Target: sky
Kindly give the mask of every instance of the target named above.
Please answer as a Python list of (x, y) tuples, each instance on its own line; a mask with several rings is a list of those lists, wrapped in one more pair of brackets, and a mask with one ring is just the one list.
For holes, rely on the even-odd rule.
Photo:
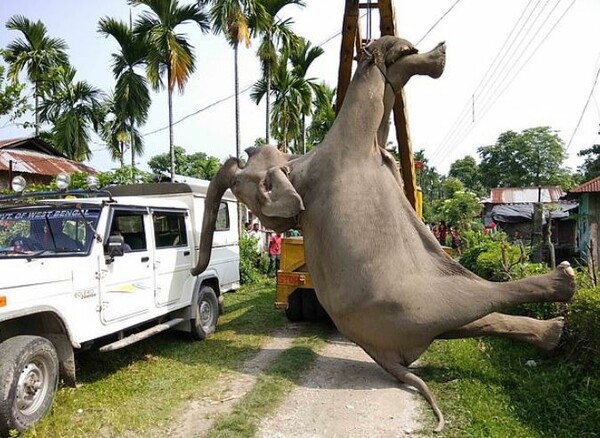
[[(600, 64), (600, 0), (394, 0), (397, 35), (410, 40), (423, 53), (443, 40), (448, 45), (445, 73), (438, 79), (415, 77), (404, 87), (413, 151), (423, 149), (430, 164), (445, 174), (453, 161), (471, 155), (477, 158), (477, 148), (495, 143), (499, 135), (508, 130), (518, 131), (539, 126), (547, 126), (556, 131), (568, 147), (567, 165), (575, 169), (583, 160), (576, 153), (600, 141), (599, 87), (593, 88)], [(235, 154), (235, 128), (233, 51), (222, 36), (201, 33), (195, 24), (180, 27), (195, 47), (196, 69), (182, 94), (174, 93), (174, 120), (183, 120), (174, 127), (175, 144), (184, 147), (187, 153), (204, 152), (222, 159)], [(0, 0), (0, 24), (17, 13), (47, 25), (48, 35), (66, 40), (71, 63), (78, 71), (76, 77), (106, 91), (113, 89), (115, 82), (111, 70), (111, 54), (118, 49), (116, 42), (99, 34), (96, 29), (99, 19), (107, 16), (129, 21), (130, 11), (134, 18), (143, 9), (129, 6), (126, 0)], [(313, 63), (308, 75), (333, 87), (337, 84), (344, 0), (305, 0), (306, 7), (289, 6), (281, 11), (281, 18), (291, 17), (293, 31), (325, 49), (325, 53)], [(152, 105), (147, 123), (139, 129), (145, 136), (145, 154), (137, 160), (140, 167), (148, 171), (147, 161), (153, 156), (168, 152), (168, 112), (166, 91), (152, 92)], [(242, 149), (253, 145), (257, 138), (264, 137), (265, 107), (251, 101), (249, 90), (240, 95)], [(245, 90), (261, 77), (256, 53), (257, 41), (248, 49), (240, 47), (240, 89)], [(116, 168), (119, 164), (111, 161), (101, 140), (94, 134), (91, 146), (93, 157), (86, 163), (104, 172)], [(32, 131), (11, 125), (0, 128), (0, 139), (29, 136)], [(20, 34), (0, 26), (0, 47), (4, 47)], [(378, 36), (379, 18), (376, 12), (372, 15), (373, 39)], [(367, 16), (360, 21), (365, 34)]]

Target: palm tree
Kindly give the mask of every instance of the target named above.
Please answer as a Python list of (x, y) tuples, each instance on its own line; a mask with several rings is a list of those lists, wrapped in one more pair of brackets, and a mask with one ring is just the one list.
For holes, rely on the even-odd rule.
[(251, 34), (259, 29), (264, 27), (268, 21), (268, 17), (264, 8), (259, 0), (209, 0), (212, 4), (210, 11), (213, 26), (213, 30), (216, 34), (223, 33), (227, 41), (234, 48), (234, 79), (236, 138), (236, 156), (239, 160), (241, 153), (240, 125), (239, 92), (238, 49), (241, 42), (245, 43), (246, 47), (250, 47)]
[[(109, 152), (113, 161), (118, 160), (121, 168), (125, 167), (125, 151), (128, 145), (140, 155), (143, 150), (143, 140), (139, 132), (136, 127), (130, 125), (131, 119), (123, 118), (119, 113), (117, 100), (113, 92), (103, 103), (102, 123), (99, 130), (99, 135), (107, 144)], [(132, 164), (132, 170), (135, 165)], [(133, 150), (131, 155), (134, 156)]]
[(66, 66), (68, 62), (68, 57), (65, 51), (67, 47), (66, 43), (61, 39), (48, 37), (45, 25), (39, 20), (34, 22), (21, 15), (14, 15), (6, 24), (6, 29), (20, 31), (24, 39), (18, 38), (8, 44), (4, 57), (9, 66), (8, 77), (17, 83), (19, 74), (22, 70), (26, 68), (28, 80), (34, 84), (35, 114), (35, 135), (39, 135), (39, 101), (44, 91), (44, 86), (48, 84), (48, 77), (57, 66)]
[(301, 81), (301, 86), (304, 90), (303, 93), (309, 93), (311, 97), (309, 101), (303, 100), (299, 103), (303, 105), (299, 109), (301, 113), (301, 135), (299, 139), (301, 144), (301, 151), (306, 154), (306, 116), (310, 115), (312, 111), (312, 95), (314, 94), (316, 85), (315, 78), (306, 78), (308, 70), (313, 62), (325, 52), (320, 46), (312, 47), (310, 42), (301, 37), (299, 42), (289, 50), (289, 58), (293, 68), (293, 72)]
[(299, 37), (298, 44), (287, 50), (282, 51), (278, 62), (272, 72), (271, 86), (269, 87), (265, 78), (260, 79), (253, 87), (251, 98), (258, 104), (268, 91), (274, 96), (274, 106), (272, 116), (273, 125), (271, 132), (279, 139), (281, 148), (285, 151), (293, 144), (293, 148), (296, 153), (302, 153), (306, 152), (305, 132), (306, 116), (311, 114), (314, 89), (317, 87), (313, 78), (305, 78), (308, 69), (314, 60), (324, 52), (320, 47), (311, 47), (310, 43)]
[(92, 86), (85, 81), (74, 82), (76, 71), (73, 67), (68, 66), (58, 80), (51, 87), (51, 99), (44, 101), (40, 106), (40, 120), (54, 124), (51, 130), (53, 144), (70, 159), (77, 161), (88, 160), (92, 155), (89, 145), (91, 127), (98, 131), (102, 122), (102, 104), (103, 92), (99, 89)]
[(335, 120), (335, 100), (336, 90), (323, 82), (314, 86), (314, 91), (315, 97), (313, 101), (313, 113), (311, 123), (308, 129), (308, 142), (307, 149), (310, 150), (313, 145), (321, 143)]
[(267, 14), (267, 21), (264, 27), (257, 30), (261, 36), (261, 41), (257, 53), (261, 63), (263, 78), (266, 84), (266, 92), (265, 96), (266, 110), (266, 115), (265, 138), (267, 145), (270, 141), (270, 129), (271, 107), (270, 95), (271, 83), (271, 73), (278, 59), (278, 49), (289, 50), (298, 42), (298, 37), (292, 32), (290, 27), (292, 23), (290, 18), (283, 20), (277, 17), (278, 13), (286, 6), (293, 4), (304, 7), (305, 3), (301, 0), (261, 0)]
[[(301, 79), (297, 77), (289, 67), (288, 57), (283, 53), (272, 72), (272, 82), (271, 93), (274, 98), (271, 133), (278, 139), (280, 149), (286, 152), (292, 141), (300, 135), (301, 117), (301, 111), (298, 109), (305, 107), (307, 100), (310, 105), (311, 94)], [(260, 79), (253, 87), (251, 94), (251, 98), (258, 104), (267, 91), (266, 79)]]
[(166, 72), (167, 82), (169, 121), (169, 142), (171, 163), (170, 167), (171, 179), (174, 179), (175, 171), (175, 152), (174, 148), (172, 94), (176, 84), (180, 92), (182, 92), (188, 79), (195, 69), (195, 58), (192, 47), (184, 34), (178, 33), (175, 29), (182, 24), (189, 22), (196, 23), (204, 34), (210, 30), (209, 18), (199, 5), (180, 5), (178, 0), (132, 0), (131, 3), (135, 5), (144, 5), (150, 9), (143, 12), (136, 21), (134, 31), (136, 35), (146, 37), (148, 41), (148, 53), (146, 59), (146, 74), (152, 86), (156, 91), (164, 87), (162, 77)]
[[(111, 36), (116, 40), (120, 47), (119, 51), (112, 54), (112, 62), (113, 74), (116, 80), (115, 92), (111, 99), (112, 112), (115, 118), (114, 122), (118, 122), (122, 125), (129, 125), (129, 139), (136, 139), (136, 126), (140, 126), (146, 122), (151, 101), (147, 79), (137, 72), (136, 68), (144, 65), (148, 49), (147, 39), (134, 34), (130, 26), (121, 21), (106, 17), (99, 20), (98, 31), (106, 37)], [(131, 145), (131, 166), (135, 169), (135, 156), (143, 154), (143, 142), (135, 140)], [(123, 157), (121, 156), (121, 168), (124, 164)]]

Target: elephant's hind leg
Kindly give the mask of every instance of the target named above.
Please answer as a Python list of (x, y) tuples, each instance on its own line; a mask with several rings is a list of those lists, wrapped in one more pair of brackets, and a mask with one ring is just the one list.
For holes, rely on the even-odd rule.
[(561, 337), (564, 325), (564, 318), (560, 317), (548, 320), (539, 320), (532, 318), (521, 316), (508, 315), (499, 313), (492, 313), (477, 320), (456, 329), (441, 334), (438, 339), (448, 339), (463, 338), (481, 336), (501, 336), (532, 344), (545, 350), (550, 350), (556, 347)]

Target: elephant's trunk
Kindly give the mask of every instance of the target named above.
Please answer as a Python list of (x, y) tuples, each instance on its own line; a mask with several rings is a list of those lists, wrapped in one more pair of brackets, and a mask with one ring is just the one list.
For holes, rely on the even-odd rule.
[(204, 272), (210, 261), (214, 231), (220, 203), (222, 197), (226, 190), (231, 186), (234, 175), (239, 168), (239, 160), (236, 158), (230, 158), (224, 164), (215, 176), (211, 181), (208, 188), (204, 206), (204, 213), (201, 232), (198, 259), (196, 266), (191, 271), (192, 275), (196, 276)]

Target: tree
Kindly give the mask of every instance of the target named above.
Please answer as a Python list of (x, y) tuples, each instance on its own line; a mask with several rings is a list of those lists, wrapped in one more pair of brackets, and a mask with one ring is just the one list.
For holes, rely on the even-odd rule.
[[(443, 192), (442, 185), (444, 177), (438, 173), (436, 168), (434, 166), (430, 166), (427, 158), (425, 157), (424, 150), (419, 150), (414, 153), (414, 161), (422, 163), (417, 171), (417, 180), (418, 184), (421, 188), (423, 195), (423, 217), (426, 222), (431, 222), (435, 219), (434, 217), (435, 207), (438, 202), (443, 196)], [(393, 150), (397, 157), (397, 147), (393, 146)]]
[(40, 107), (40, 120), (52, 123), (51, 138), (54, 146), (72, 160), (81, 161), (89, 159), (92, 154), (89, 146), (90, 134), (90, 127), (99, 132), (103, 114), (102, 107), (103, 92), (99, 89), (92, 86), (86, 81), (75, 81), (76, 70), (69, 66), (51, 88), (51, 100), (44, 101)]
[(303, 38), (300, 38), (298, 44), (289, 48), (289, 58), (292, 66), (293, 72), (301, 81), (300, 85), (301, 91), (300, 95), (301, 99), (298, 103), (301, 116), (300, 137), (295, 140), (295, 144), (300, 144), (298, 152), (306, 153), (306, 117), (312, 113), (312, 101), (317, 85), (314, 78), (307, 78), (308, 70), (313, 62), (325, 52), (320, 46), (311, 47), (311, 43)]
[(18, 38), (9, 43), (4, 53), (4, 58), (9, 65), (8, 76), (13, 82), (18, 82), (18, 76), (22, 70), (26, 69), (28, 80), (34, 85), (35, 113), (35, 135), (39, 135), (39, 101), (50, 82), (49, 78), (50, 72), (58, 66), (68, 66), (68, 58), (66, 52), (67, 46), (64, 40), (48, 37), (45, 25), (39, 20), (34, 22), (21, 15), (14, 15), (6, 24), (7, 29), (21, 32), (24, 39)]
[[(217, 173), (221, 166), (220, 162), (217, 157), (209, 156), (202, 152), (198, 152), (191, 155), (188, 155), (183, 147), (175, 146), (174, 150), (176, 157), (176, 174), (186, 176), (210, 180)], [(169, 170), (170, 158), (167, 154), (161, 154), (153, 157), (149, 160), (148, 165), (155, 174), (163, 174)]]
[(30, 109), (25, 96), (23, 96), (24, 84), (14, 83), (5, 83), (5, 67), (0, 64), (0, 117), (9, 119), (0, 124), (0, 128), (3, 127), (21, 117), (24, 113)]
[(147, 38), (148, 44), (148, 53), (146, 57), (146, 72), (149, 82), (156, 91), (165, 87), (162, 78), (165, 73), (167, 77), (167, 84), (169, 120), (169, 145), (171, 162), (170, 167), (171, 178), (175, 173), (175, 151), (174, 147), (172, 94), (175, 86), (182, 92), (191, 74), (195, 69), (195, 58), (192, 47), (184, 35), (176, 31), (177, 27), (188, 22), (196, 23), (204, 34), (210, 30), (208, 15), (196, 4), (180, 6), (178, 0), (131, 0), (131, 4), (147, 6), (149, 10), (144, 11), (136, 21), (134, 31), (137, 36)]
[(292, 32), (290, 26), (292, 22), (290, 18), (283, 20), (277, 16), (284, 7), (295, 4), (302, 7), (306, 6), (302, 0), (260, 0), (266, 12), (266, 20), (263, 26), (258, 28), (258, 32), (261, 36), (260, 44), (257, 53), (260, 60), (263, 74), (262, 79), (265, 83), (266, 120), (265, 133), (266, 142), (270, 143), (270, 133), (271, 105), (270, 101), (271, 79), (272, 70), (277, 62), (279, 50), (288, 50), (296, 44), (298, 40), (297, 36)]
[(335, 120), (335, 100), (336, 90), (323, 83), (315, 84), (314, 88), (313, 113), (311, 122), (308, 128), (308, 139), (307, 150), (312, 149), (313, 145), (321, 143)]
[[(136, 127), (142, 125), (146, 122), (151, 102), (148, 83), (145, 77), (137, 72), (136, 68), (143, 66), (148, 52), (148, 39), (134, 34), (130, 26), (121, 21), (106, 17), (99, 20), (98, 31), (106, 37), (110, 36), (114, 38), (119, 46), (120, 50), (112, 55), (112, 64), (113, 74), (116, 80), (115, 92), (112, 97), (111, 107), (114, 118), (114, 125), (129, 129), (129, 145), (131, 149), (131, 166), (135, 168), (135, 156), (143, 154), (143, 142)], [(121, 166), (124, 166), (124, 158), (121, 154), (120, 158)], [(109, 146), (113, 147), (114, 143), (109, 142)]]
[(458, 191), (453, 193), (452, 197), (443, 201), (440, 207), (440, 212), (441, 216), (449, 226), (456, 226), (462, 229), (469, 229), (473, 221), (480, 213), (483, 207), (479, 202), (475, 194), (462, 191)]
[(452, 163), (448, 175), (461, 181), (464, 185), (465, 189), (481, 196), (485, 195), (487, 190), (482, 186), (479, 167), (474, 157), (470, 156), (466, 156), (462, 159), (459, 159)]
[(584, 180), (589, 180), (594, 178), (600, 175), (600, 144), (595, 144), (590, 148), (579, 151), (577, 156), (584, 157), (584, 162), (578, 169), (581, 173)]
[(261, 28), (265, 28), (269, 20), (265, 9), (259, 0), (209, 0), (212, 4), (210, 11), (213, 29), (216, 34), (223, 33), (227, 41), (234, 50), (234, 74), (235, 114), (236, 136), (236, 156), (239, 160), (241, 153), (240, 124), (239, 95), (239, 75), (238, 56), (239, 44), (243, 42), (247, 48), (250, 47), (251, 39), (251, 34)]
[(564, 143), (557, 134), (548, 127), (537, 127), (524, 130), (520, 133), (509, 131), (502, 133), (494, 145), (481, 147), (477, 150), (481, 159), (480, 172), (483, 184), (487, 187), (520, 187), (536, 185), (552, 185), (569, 184), (570, 170), (561, 167), (566, 157)]
[(452, 198), (456, 192), (463, 191), (465, 188), (463, 183), (459, 179), (452, 177), (448, 177), (442, 182), (442, 186), (443, 194), (444, 198)]
[(269, 89), (274, 98), (271, 133), (278, 139), (282, 150), (287, 151), (289, 147), (296, 153), (305, 153), (305, 117), (312, 112), (313, 87), (317, 87), (313, 80), (305, 78), (306, 72), (314, 60), (324, 52), (320, 47), (311, 47), (310, 42), (300, 39), (299, 43), (286, 51), (281, 52), (279, 59), (272, 71), (272, 80), (270, 89), (268, 88), (265, 80), (261, 79), (254, 84), (250, 97), (258, 104), (266, 94)]
[[(125, 152), (128, 145), (137, 151), (143, 150), (143, 141), (141, 135), (135, 126), (130, 125), (131, 119), (125, 118), (118, 111), (114, 93), (103, 102), (103, 113), (101, 118), (103, 122), (99, 130), (100, 137), (107, 143), (109, 152), (113, 161), (118, 160), (121, 168), (125, 168)], [(132, 163), (131, 170), (136, 167)]]

